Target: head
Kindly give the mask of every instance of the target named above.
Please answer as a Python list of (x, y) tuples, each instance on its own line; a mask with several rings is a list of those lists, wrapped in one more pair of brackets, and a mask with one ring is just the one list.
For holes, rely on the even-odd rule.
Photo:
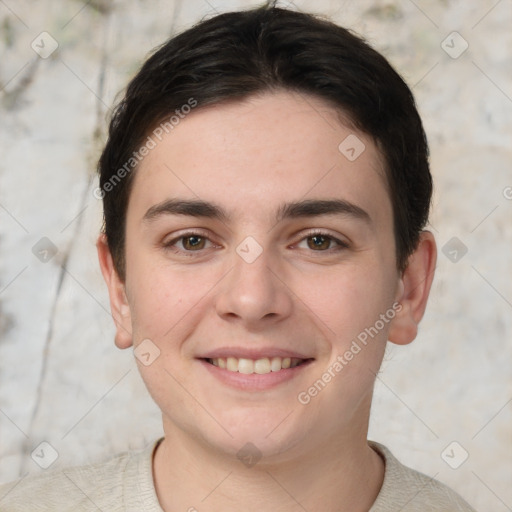
[[(118, 347), (145, 346), (156, 357), (150, 365), (138, 363), (149, 390), (162, 410), (165, 425), (189, 432), (206, 444), (234, 452), (250, 439), (269, 457), (305, 446), (314, 451), (329, 435), (365, 431), (373, 384), (387, 341), (410, 343), (424, 312), (435, 265), (435, 244), (431, 234), (423, 230), (427, 222), (432, 189), (426, 137), (410, 90), (385, 59), (350, 31), (310, 15), (269, 7), (248, 11), (222, 14), (202, 22), (165, 43), (141, 67), (112, 116), (107, 144), (99, 161), (100, 186), (104, 207), (104, 231), (98, 242), (99, 260), (109, 289)], [(246, 389), (212, 375), (211, 360), (238, 354), (263, 359), (264, 353), (301, 356), (295, 376), (266, 390)], [(287, 407), (298, 413), (268, 437)], [(331, 376), (323, 389), (306, 392), (327, 371)], [(208, 415), (199, 405), (209, 404)]]

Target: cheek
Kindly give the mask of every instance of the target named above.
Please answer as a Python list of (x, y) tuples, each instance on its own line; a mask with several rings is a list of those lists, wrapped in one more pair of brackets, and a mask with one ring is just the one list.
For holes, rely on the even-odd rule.
[[(208, 293), (219, 279), (215, 270), (206, 268), (202, 270), (178, 269), (149, 257), (138, 256), (132, 258), (132, 265), (130, 277), (128, 283), (130, 291), (133, 332), (136, 343), (142, 339), (147, 338), (152, 340), (158, 345), (177, 339), (185, 339), (189, 331), (197, 322), (194, 317), (208, 298)], [(177, 345), (166, 343), (165, 350), (177, 348)]]
[(395, 285), (390, 277), (390, 271), (381, 264), (377, 262), (371, 265), (338, 266), (327, 273), (324, 269), (314, 274), (309, 274), (307, 278), (296, 279), (293, 289), (297, 290), (298, 295), (318, 320), (327, 327), (327, 332), (335, 344), (342, 346), (358, 335), (363, 330), (375, 324), (376, 320), (390, 308), (393, 301)]

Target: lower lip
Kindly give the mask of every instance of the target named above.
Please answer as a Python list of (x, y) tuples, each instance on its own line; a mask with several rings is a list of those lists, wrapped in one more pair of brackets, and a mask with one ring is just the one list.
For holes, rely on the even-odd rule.
[(272, 372), (265, 374), (246, 374), (231, 371), (218, 367), (200, 358), (199, 361), (213, 376), (229, 386), (246, 391), (253, 391), (268, 390), (292, 379), (298, 375), (308, 367), (314, 360), (310, 360), (293, 368), (283, 369), (276, 372)]

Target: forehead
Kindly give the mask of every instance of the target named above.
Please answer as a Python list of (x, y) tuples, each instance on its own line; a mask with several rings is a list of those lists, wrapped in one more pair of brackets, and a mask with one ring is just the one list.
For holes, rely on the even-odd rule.
[(206, 200), (224, 205), (241, 219), (259, 212), (273, 216), (276, 204), (308, 197), (342, 198), (369, 210), (377, 216), (379, 207), (390, 211), (381, 155), (370, 138), (343, 122), (339, 112), (321, 99), (307, 95), (282, 91), (251, 97), (243, 101), (224, 103), (192, 111), (159, 140), (153, 136), (156, 144), (140, 164), (135, 176), (128, 211), (136, 209), (139, 215), (155, 204), (174, 196)]

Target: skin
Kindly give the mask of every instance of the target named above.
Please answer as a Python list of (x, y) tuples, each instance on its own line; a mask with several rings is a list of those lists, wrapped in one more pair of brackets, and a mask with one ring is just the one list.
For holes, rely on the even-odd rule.
[[(414, 339), (427, 302), (437, 257), (433, 234), (424, 231), (404, 273), (397, 272), (392, 210), (379, 152), (370, 138), (342, 123), (338, 114), (322, 99), (281, 91), (193, 111), (147, 155), (136, 172), (127, 212), (126, 239), (126, 279), (122, 282), (115, 270), (105, 237), (100, 235), (97, 245), (100, 264), (109, 292), (118, 348), (129, 348), (149, 339), (160, 349), (160, 355), (149, 367), (136, 360), (149, 392), (162, 411), (165, 436), (154, 457), (154, 479), (158, 497), (164, 511), (197, 509), (201, 511), (264, 510), (368, 511), (378, 494), (385, 474), (383, 461), (367, 444), (368, 419), (375, 376), (381, 364), (387, 340), (404, 345)], [(247, 391), (233, 388), (214, 378), (197, 358), (213, 348), (232, 347), (275, 347), (298, 351), (315, 359), (292, 379), (266, 391)], [(306, 406), (298, 402), (298, 394), (309, 388), (364, 329), (374, 325), (399, 300), (402, 309)], [(367, 212), (368, 221), (348, 213), (276, 220), (275, 211), (283, 203), (307, 199), (345, 200)], [(144, 221), (146, 211), (170, 198), (210, 201), (224, 208), (230, 217), (222, 220), (165, 213)], [(363, 153), (351, 163), (337, 147), (351, 133), (366, 144)], [(248, 235), (255, 239), (263, 251), (253, 263), (247, 263), (235, 250)], [(262, 456), (257, 464), (247, 468), (237, 457), (238, 451), (250, 441)], [(189, 230), (202, 232), (198, 250), (183, 237)], [(331, 238), (311, 239), (310, 229), (325, 231)], [(339, 249), (333, 237), (348, 245)], [(175, 240), (174, 251), (165, 245)]]

